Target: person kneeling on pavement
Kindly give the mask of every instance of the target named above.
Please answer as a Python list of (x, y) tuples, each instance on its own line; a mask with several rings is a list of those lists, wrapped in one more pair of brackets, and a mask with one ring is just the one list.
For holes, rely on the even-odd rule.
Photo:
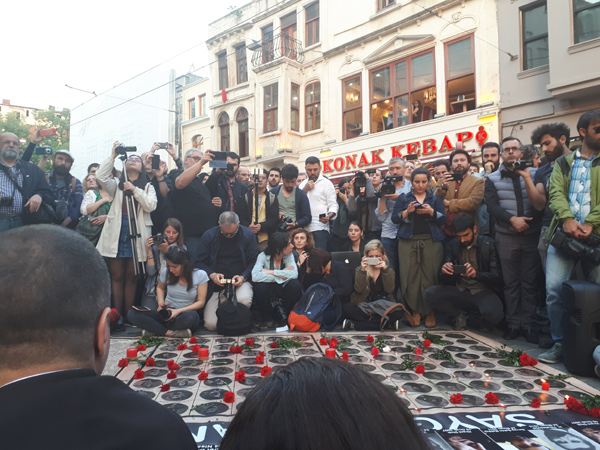
[(200, 318), (198, 311), (204, 307), (205, 303), (209, 278), (205, 271), (193, 268), (188, 254), (182, 247), (174, 246), (169, 248), (165, 256), (167, 266), (161, 270), (156, 293), (158, 307), (157, 311), (132, 308), (127, 315), (128, 320), (134, 325), (143, 329), (142, 337), (157, 335), (180, 338), (189, 338), (200, 325)]
[(276, 322), (279, 327), (285, 325), (290, 311), (302, 296), (302, 288), (298, 278), (298, 270), (292, 252), (294, 248), (287, 233), (279, 232), (272, 235), (269, 239), (267, 249), (259, 255), (252, 272), (252, 279), (254, 286), (254, 312), (255, 322), (259, 329), (263, 327), (272, 328)]
[(452, 226), (456, 237), (448, 243), (445, 260), (441, 270), (441, 280), (444, 285), (432, 286), (425, 291), (424, 299), (429, 308), (437, 310), (454, 318), (454, 329), (463, 331), (466, 327), (468, 315), (471, 311), (476, 312), (480, 315), (482, 320), (481, 327), (489, 329), (493, 325), (498, 325), (504, 317), (502, 301), (497, 294), (502, 285), (502, 278), (499, 258), (494, 241), (488, 237), (477, 235), (477, 229), (473, 217), (467, 214), (460, 214), (453, 219)]

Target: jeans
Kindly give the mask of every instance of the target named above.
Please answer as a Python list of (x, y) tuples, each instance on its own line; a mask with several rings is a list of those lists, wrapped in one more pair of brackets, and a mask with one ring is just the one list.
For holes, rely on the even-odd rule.
[(319, 248), (328, 251), (330, 250), (330, 235), (329, 231), (322, 230), (312, 232), (315, 244), (315, 248)]
[(20, 215), (16, 215), (18, 216), (7, 217), (9, 216), (1, 217), (0, 218), (0, 232), (9, 231), (9, 230), (23, 226), (22, 220)]
[(271, 301), (280, 297), (283, 301), (283, 307), (286, 313), (289, 313), (302, 296), (302, 287), (300, 283), (297, 279), (291, 279), (284, 285), (276, 283), (267, 283), (259, 282), (254, 284), (253, 306), (259, 311), (263, 318), (272, 314), (274, 310), (271, 305)]
[(128, 321), (136, 326), (159, 336), (164, 336), (168, 330), (180, 330), (191, 329), (193, 333), (200, 325), (200, 317), (197, 311), (185, 311), (173, 319), (165, 322), (161, 317), (157, 311), (140, 312), (132, 309), (127, 314)]
[(472, 295), (469, 290), (460, 291), (456, 286), (438, 285), (430, 287), (425, 291), (424, 296), (425, 303), (431, 308), (448, 315), (454, 318), (461, 314), (470, 312), (475, 310), (479, 312), (484, 320), (494, 325), (500, 323), (504, 316), (502, 301), (490, 288)]
[(197, 252), (199, 247), (199, 245), (201, 238), (200, 236), (188, 236), (184, 238), (185, 247), (186, 246), (187, 247), (187, 251), (189, 256), (192, 263), (193, 264), (194, 263), (197, 256)]
[(394, 270), (396, 275), (395, 279), (395, 283), (394, 298), (396, 298), (396, 291), (399, 287), (400, 284), (399, 279), (399, 269), (398, 246), (398, 239), (394, 237), (394, 239), (382, 237), (381, 242), (384, 247), (389, 264), (389, 267)]
[[(563, 282), (569, 281), (578, 259), (565, 255), (551, 245), (548, 248), (546, 264), (546, 289), (547, 293), (546, 302), (551, 328), (551, 336), (554, 341), (560, 341), (563, 337), (562, 322), (564, 310), (562, 295), (562, 286)], [(586, 282), (587, 281), (600, 284), (600, 266), (594, 264), (590, 261), (582, 259), (581, 264)]]

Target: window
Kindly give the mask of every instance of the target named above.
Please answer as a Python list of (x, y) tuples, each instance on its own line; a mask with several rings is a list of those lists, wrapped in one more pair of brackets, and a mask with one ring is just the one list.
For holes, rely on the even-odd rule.
[[(475, 109), (476, 104), (475, 93), (475, 74), (474, 67), (473, 36), (464, 39), (446, 44), (446, 68), (447, 96), (448, 114), (454, 114)], [(428, 91), (426, 93), (425, 103), (427, 101)]]
[(432, 119), (437, 110), (434, 59), (434, 51), (427, 52), (405, 59), (371, 71), (370, 76), (371, 93), (370, 98), (371, 133), (377, 132)]
[(219, 89), (224, 89), (228, 88), (228, 77), (227, 60), (227, 56), (226, 52), (223, 52), (218, 55), (218, 60), (219, 82)]
[(30, 113), (29, 115), (30, 111), (28, 110), (26, 110), (26, 117), (29, 117)]
[(319, 2), (315, 2), (305, 8), (305, 20), (306, 24), (305, 37), (306, 46), (310, 46), (319, 42), (320, 41), (319, 30)]
[(522, 19), (523, 65), (523, 70), (531, 69), (549, 64), (548, 29), (547, 7), (546, 2), (541, 3), (537, 3), (521, 10)]
[(246, 48), (245, 45), (236, 48), (236, 63), (237, 85), (248, 81), (247, 62)]
[(574, 26), (574, 41), (576, 44), (582, 42), (594, 39), (600, 37), (600, 2), (597, 0), (573, 0)]
[(236, 116), (236, 120), (238, 124), (239, 150), (239, 157), (245, 157), (249, 156), (249, 139), (248, 116), (248, 112), (245, 108), (241, 108), (238, 112)]
[(201, 116), (206, 115), (207, 111), (206, 110), (206, 96), (207, 95), (203, 94), (198, 97), (199, 103), (199, 111), (198, 115)]
[(196, 103), (195, 99), (192, 99), (188, 100), (189, 112), (189, 116), (188, 114), (189, 119), (192, 119), (196, 117)]
[(295, 131), (299, 131), (299, 86), (292, 83), (291, 88), (291, 130)]
[(221, 141), (221, 146), (220, 151), (230, 152), (230, 131), (229, 118), (228, 114), (224, 112), (219, 117), (218, 124), (220, 129)]
[(351, 139), (359, 136), (363, 132), (362, 123), (362, 110), (361, 87), (361, 75), (357, 75), (349, 79), (343, 80), (343, 114), (344, 140)]
[(262, 47), (263, 63), (271, 62), (274, 58), (273, 33), (273, 27), (274, 26), (270, 25), (262, 29)]
[(281, 43), (282, 55), (291, 59), (297, 59), (297, 55), (296, 42), (297, 35), (296, 12), (284, 16), (281, 20), (281, 37), (282, 41)]
[(311, 131), (321, 128), (320, 100), (321, 98), (320, 82), (316, 81), (307, 85), (305, 89), (305, 98), (306, 124), (305, 131)]
[(277, 83), (264, 87), (264, 132), (266, 133), (276, 131), (278, 128), (278, 83)]
[(379, 11), (387, 7), (395, 4), (395, 0), (377, 0), (378, 7), (378, 11)]

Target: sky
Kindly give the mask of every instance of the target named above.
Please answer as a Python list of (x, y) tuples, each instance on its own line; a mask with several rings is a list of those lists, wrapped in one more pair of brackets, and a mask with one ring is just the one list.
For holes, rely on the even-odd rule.
[[(221, 1), (197, 0), (140, 1), (136, 0), (106, 0), (99, 2), (85, 2), (80, 0), (32, 1), (6, 0), (2, 7), (3, 24), (0, 34), (2, 41), (0, 76), (0, 96), (15, 105), (46, 109), (50, 104), (58, 109), (74, 108), (93, 97), (92, 94), (65, 87), (65, 85), (99, 94), (164, 61), (166, 67), (175, 69), (178, 76), (208, 64), (208, 56), (205, 43), (208, 33), (208, 24), (230, 12), (229, 7), (240, 7), (252, 0), (225, 0)], [(205, 69), (193, 73), (200, 75), (209, 75)]]

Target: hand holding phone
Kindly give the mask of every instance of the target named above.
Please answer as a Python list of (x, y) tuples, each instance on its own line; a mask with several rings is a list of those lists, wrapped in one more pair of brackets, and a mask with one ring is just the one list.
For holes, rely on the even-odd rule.
[(377, 257), (367, 257), (367, 264), (370, 265), (374, 266), (378, 264), (380, 261), (381, 260)]
[(47, 129), (42, 129), (38, 130), (39, 137), (40, 136), (45, 137), (56, 136), (57, 134), (56, 128), (49, 128)]
[(453, 270), (454, 274), (459, 274), (457, 275), (466, 274), (467, 269), (465, 265), (453, 265)]

